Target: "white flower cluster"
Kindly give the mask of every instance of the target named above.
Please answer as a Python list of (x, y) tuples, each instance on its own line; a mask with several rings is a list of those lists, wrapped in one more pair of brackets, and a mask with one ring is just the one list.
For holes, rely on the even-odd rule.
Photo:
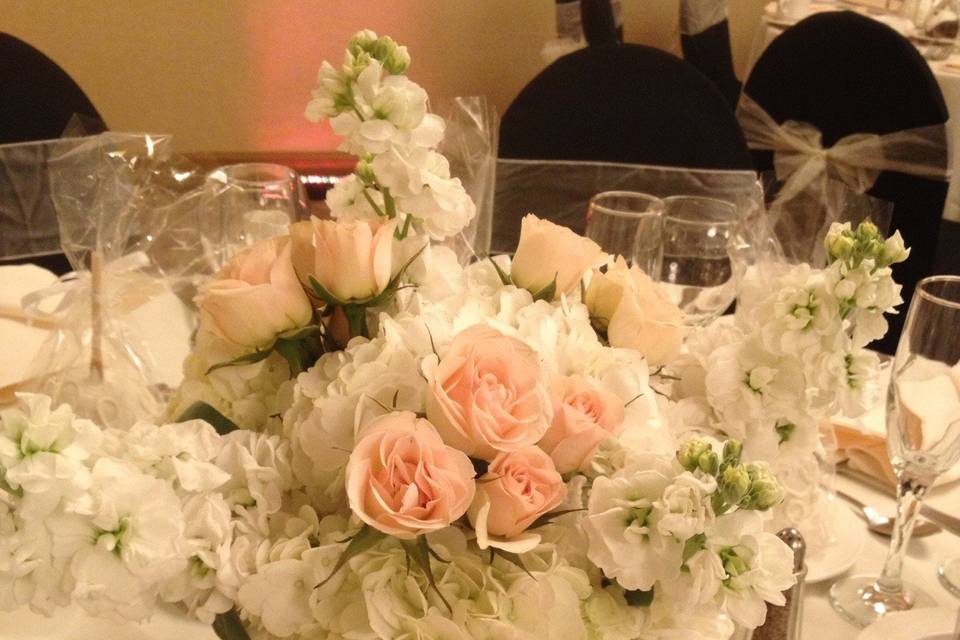
[(768, 262), (751, 268), (744, 278), (734, 323), (717, 322), (692, 335), (687, 342), (688, 353), (675, 365), (681, 380), (675, 387), (683, 403), (706, 406), (706, 424), (744, 441), (750, 457), (772, 460), (787, 456), (807, 456), (816, 449), (819, 422), (839, 410), (855, 418), (874, 400), (877, 356), (865, 346), (886, 332), (885, 315), (901, 302), (900, 287), (893, 281), (889, 265), (908, 256), (898, 233), (884, 241), (868, 222), (853, 231), (848, 224), (834, 224), (825, 240), (833, 263), (821, 271), (802, 264), (793, 266)]
[(367, 30), (357, 33), (350, 41), (340, 70), (324, 61), (319, 73), (318, 86), (306, 110), (307, 118), (315, 122), (328, 117), (334, 131), (344, 138), (339, 149), (360, 157), (356, 172), (336, 184), (327, 195), (327, 203), (334, 219), (380, 221), (398, 219), (398, 237), (404, 237), (411, 230), (439, 241), (457, 235), (475, 216), (475, 206), (458, 178), (451, 177), (449, 163), (436, 149), (444, 134), (444, 120), (428, 111), (428, 98), (424, 89), (403, 75), (410, 61), (407, 50), (390, 39)]
[[(46, 614), (73, 601), (93, 615), (142, 621), (150, 615), (157, 601), (181, 603), (207, 623), (233, 606), (241, 581), (254, 572), (261, 555), (271, 550), (263, 524), (267, 511), (279, 511), (277, 467), (284, 468), (277, 439), (245, 431), (222, 438), (206, 423), (198, 420), (160, 426), (139, 422), (128, 431), (104, 430), (87, 420), (77, 418), (66, 404), (54, 409), (46, 396), (23, 394), (18, 397), (25, 410), (8, 409), (0, 417), (0, 608), (6, 610), (27, 606)], [(259, 533), (254, 544), (243, 528), (244, 520)]]
[(876, 400), (878, 356), (865, 345), (885, 334), (888, 325), (883, 316), (901, 302), (900, 287), (892, 279), (890, 265), (908, 256), (898, 232), (885, 241), (870, 222), (853, 229), (849, 224), (834, 224), (824, 240), (832, 263), (821, 271), (802, 264), (763, 263), (750, 268), (744, 279), (733, 323), (721, 320), (692, 334), (687, 342), (687, 352), (674, 366), (680, 380), (672, 386), (681, 406), (677, 409), (689, 426), (697, 426), (703, 431), (715, 430), (743, 441), (748, 458), (769, 461), (788, 487), (787, 499), (778, 510), (777, 523), (808, 521), (808, 543), (817, 544), (825, 525), (813, 515), (822, 504), (815, 455), (820, 450), (819, 425), (838, 411), (855, 418)]

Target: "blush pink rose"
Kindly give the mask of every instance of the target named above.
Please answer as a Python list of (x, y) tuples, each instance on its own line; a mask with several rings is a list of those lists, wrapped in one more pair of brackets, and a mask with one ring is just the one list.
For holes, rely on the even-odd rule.
[(446, 527), (465, 513), (475, 496), (474, 467), (466, 455), (445, 444), (432, 424), (410, 412), (392, 412), (374, 420), (362, 431), (362, 436), (350, 455), (346, 469), (346, 490), (351, 509), (362, 521), (386, 534), (406, 539)]
[(476, 325), (456, 335), (443, 358), (430, 376), (430, 390), (427, 401), (427, 416), (437, 428), (446, 443), (474, 457), (491, 460), (501, 451), (513, 451), (537, 443), (547, 430), (551, 416), (551, 407), (542, 378), (538, 356), (534, 350), (518, 339), (506, 336), (486, 325)]
[(557, 507), (566, 497), (566, 486), (549, 456), (536, 446), (530, 446), (511, 452), (501, 453), (492, 461), (486, 473), (479, 480), (477, 494), (468, 512), (468, 517), (477, 532), (480, 548), (499, 545), (490, 543), (491, 537), (508, 540), (517, 538), (541, 516)]
[(376, 296), (385, 289), (393, 276), (393, 236), (398, 221), (344, 221), (322, 220), (315, 217), (308, 222), (299, 222), (291, 226), (291, 235), (293, 239), (293, 259), (299, 276), (304, 283), (309, 283), (309, 276), (313, 276), (327, 291), (340, 301), (363, 300)]
[(203, 286), (195, 300), (199, 309), (201, 327), (226, 340), (245, 347), (260, 347), (272, 342), (279, 333), (309, 324), (313, 315), (311, 304), (298, 279), (292, 264), (290, 238), (286, 236), (264, 240), (235, 255), (215, 279)]
[(614, 264), (610, 265), (605, 274), (595, 270), (586, 292), (585, 303), (592, 317), (605, 329), (611, 346), (633, 349), (640, 352), (651, 366), (667, 364), (679, 355), (686, 332), (684, 321), (685, 315), (669, 297), (665, 290), (636, 266), (628, 266), (623, 258), (618, 256)]
[(550, 395), (553, 406), (553, 418), (550, 427), (538, 445), (550, 456), (560, 473), (586, 469), (600, 443), (607, 438), (617, 435), (621, 431), (624, 418), (624, 403), (618, 396), (600, 387), (592, 381), (582, 376), (556, 377), (550, 384)]

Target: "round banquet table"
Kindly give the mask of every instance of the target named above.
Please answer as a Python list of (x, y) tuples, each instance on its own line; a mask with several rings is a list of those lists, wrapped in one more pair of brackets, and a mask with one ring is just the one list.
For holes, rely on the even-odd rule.
[[(951, 180), (943, 215), (945, 219), (960, 222), (960, 150), (960, 124), (960, 53), (955, 53), (945, 61), (930, 61), (930, 65), (943, 94), (950, 117), (947, 126), (947, 135), (950, 158)], [(799, 20), (785, 18), (778, 15), (776, 2), (770, 2), (766, 6), (754, 36), (745, 76), (749, 78), (749, 73), (755, 62), (770, 43), (786, 29)], [(881, 15), (871, 8), (859, 5), (812, 2), (808, 15), (819, 12), (843, 10), (853, 10), (881, 21), (903, 33), (905, 28), (904, 19), (894, 16)]]

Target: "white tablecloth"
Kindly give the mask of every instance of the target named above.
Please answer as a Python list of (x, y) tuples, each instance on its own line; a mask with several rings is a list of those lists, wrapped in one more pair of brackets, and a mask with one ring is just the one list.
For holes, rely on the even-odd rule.
[[(960, 150), (960, 127), (957, 123), (960, 118), (960, 54), (954, 54), (950, 59), (929, 63), (944, 96), (950, 117), (947, 127), (949, 153), (952, 178), (944, 210), (944, 218), (960, 222)], [(749, 73), (755, 62), (770, 43), (795, 21), (774, 17), (776, 13), (776, 2), (771, 2), (766, 7), (755, 35), (745, 77), (749, 77)], [(850, 6), (813, 2), (810, 8), (810, 13), (850, 9)], [(883, 22), (896, 22), (896, 19), (887, 20)]]

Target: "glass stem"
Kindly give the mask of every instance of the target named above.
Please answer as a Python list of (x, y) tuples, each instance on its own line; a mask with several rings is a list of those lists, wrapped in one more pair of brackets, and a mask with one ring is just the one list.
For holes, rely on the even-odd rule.
[(902, 593), (902, 565), (922, 499), (928, 488), (928, 484), (922, 484), (898, 474), (897, 497), (897, 513), (889, 550), (881, 575), (877, 581), (877, 586), (880, 591), (887, 593)]

